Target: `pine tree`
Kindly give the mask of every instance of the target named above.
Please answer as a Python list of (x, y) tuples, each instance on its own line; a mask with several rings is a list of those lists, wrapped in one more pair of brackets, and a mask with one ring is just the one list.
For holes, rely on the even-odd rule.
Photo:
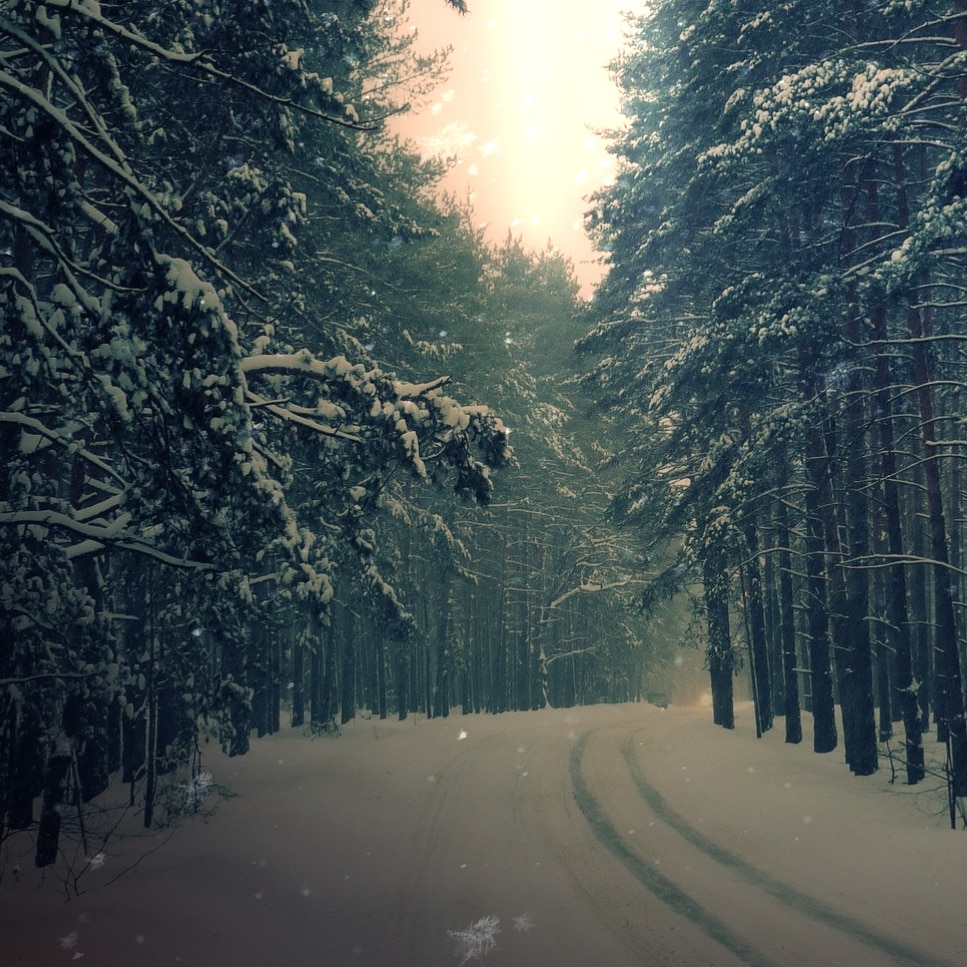
[(333, 597), (333, 567), (341, 555), (355, 561), (398, 619), (406, 613), (373, 566), (365, 520), (380, 479), (400, 471), (486, 502), (491, 490), (489, 467), (507, 461), (509, 450), (502, 424), (486, 406), (465, 407), (446, 393), (446, 376), (409, 381), (376, 364), (353, 342), (322, 335), (352, 325), (353, 296), (326, 321), (328, 306), (296, 281), (325, 247), (317, 215), (359, 236), (375, 225), (388, 238), (398, 219), (392, 204), (379, 208), (381, 165), (359, 142), (393, 107), (387, 97), (364, 98), (357, 67), (392, 50), (367, 18), (369, 6), (312, 10), (298, 0), (220, 8), (205, 3), (45, 4), (23, 0), (6, 5), (0, 17), (0, 136), (8, 162), (0, 173), (0, 245), (11, 257), (0, 271), (0, 422), (5, 460), (0, 486), (2, 737), (2, 829), (29, 821), (27, 802), (40, 788), (43, 768), (69, 743), (76, 799), (94, 795), (117, 762), (114, 747), (124, 729), (131, 782), (144, 778), (144, 819), (151, 822), (163, 774), (194, 759), (199, 720), (213, 721), (231, 753), (244, 753), (275, 646), (254, 650), (251, 629), (283, 600), (323, 621)]

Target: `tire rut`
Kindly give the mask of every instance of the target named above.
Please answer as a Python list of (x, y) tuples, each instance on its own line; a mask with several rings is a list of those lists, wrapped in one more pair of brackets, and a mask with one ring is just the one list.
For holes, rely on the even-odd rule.
[(635, 752), (634, 740), (640, 731), (626, 737), (621, 745), (621, 751), (638, 792), (656, 816), (704, 854), (787, 906), (816, 921), (861, 941), (867, 946), (882, 952), (898, 963), (910, 967), (951, 967), (950, 962), (936, 958), (922, 950), (878, 932), (860, 921), (839, 912), (835, 907), (797, 889), (756, 867), (745, 859), (717, 843), (686, 821), (647, 780)]
[(782, 967), (779, 963), (766, 957), (720, 919), (706, 909), (670, 879), (662, 874), (627, 845), (616, 828), (608, 819), (583, 777), (581, 766), (585, 745), (592, 732), (587, 732), (575, 743), (570, 756), (569, 769), (575, 802), (589, 824), (594, 835), (647, 890), (672, 909), (699, 927), (722, 946), (751, 967)]
[[(742, 857), (716, 842), (693, 826), (673, 808), (647, 779), (635, 752), (635, 740), (642, 730), (637, 730), (624, 737), (620, 744), (620, 751), (635, 789), (657, 819), (703, 855), (789, 910), (886, 956), (904, 967), (952, 967), (951, 963), (877, 931), (860, 921), (839, 912), (835, 907), (803, 892), (758, 868)], [(639, 855), (609, 819), (584, 777), (582, 766), (586, 743), (596, 729), (582, 735), (571, 751), (569, 769), (574, 801), (590, 826), (593, 834), (649, 892), (675, 912), (688, 920), (750, 967), (781, 967), (781, 963), (751, 944), (749, 940)]]
[(418, 803), (401, 804), (401, 808), (413, 810), (405, 841), (400, 844), (401, 853), (406, 857), (405, 865), (411, 872), (409, 877), (394, 890), (392, 907), (386, 915), (389, 923), (381, 942), (376, 963), (387, 964), (396, 962), (415, 963), (428, 958), (427, 939), (440, 942), (441, 948), (449, 952), (450, 945), (446, 939), (446, 926), (437, 921), (435, 906), (428, 902), (429, 885), (433, 882), (434, 863), (439, 860), (437, 846), (438, 832), (450, 808), (451, 802), (459, 799), (460, 790), (473, 770), (472, 761), (465, 756), (453, 754), (444, 762), (438, 764), (431, 786), (420, 795)]

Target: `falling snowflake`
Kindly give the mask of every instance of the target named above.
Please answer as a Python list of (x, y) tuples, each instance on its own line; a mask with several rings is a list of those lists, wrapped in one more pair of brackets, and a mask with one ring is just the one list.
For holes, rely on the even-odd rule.
[(100, 852), (88, 859), (88, 864), (92, 870), (97, 870), (102, 868), (106, 860), (106, 855), (104, 852)]
[(465, 730), (461, 730), (458, 736), (458, 740), (462, 740), (466, 738), (467, 737), (467, 733)]
[(452, 158), (459, 157), (465, 153), (477, 138), (464, 121), (451, 121), (442, 127), (436, 134), (419, 139), (418, 143), (423, 154), (430, 157)]
[(528, 932), (537, 924), (528, 910), (520, 915), (513, 918), (513, 922), (514, 930), (518, 932)]
[(212, 773), (206, 770), (202, 770), (194, 776), (186, 783), (181, 784), (179, 787), (185, 791), (186, 800), (186, 805), (190, 808), (196, 808), (206, 796), (213, 783), (213, 778)]
[(79, 937), (77, 932), (72, 932), (60, 938), (60, 943), (61, 949), (67, 950), (71, 950), (75, 948), (78, 942)]
[(488, 915), (471, 924), (464, 930), (448, 931), (448, 935), (455, 941), (455, 954), (460, 958), (460, 966), (471, 960), (481, 961), (482, 957), (496, 948), (496, 936), (499, 932), (499, 918), (493, 915)]

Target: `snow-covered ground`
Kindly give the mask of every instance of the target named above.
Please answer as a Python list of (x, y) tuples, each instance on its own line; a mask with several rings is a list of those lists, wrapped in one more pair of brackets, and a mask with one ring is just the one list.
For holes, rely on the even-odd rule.
[[(248, 757), (207, 761), (216, 783), (234, 792), (210, 820), (193, 819), (177, 830), (108, 849), (81, 878), (81, 897), (67, 901), (62, 883), (25, 866), (19, 881), (7, 867), (0, 891), (0, 964), (54, 965), (75, 960), (94, 965), (371, 965), (375, 967), (439, 967), (469, 963), (582, 967), (866, 965), (955, 965), (967, 962), (967, 833), (951, 831), (939, 779), (913, 788), (891, 783), (888, 761), (874, 777), (852, 778), (839, 753), (815, 756), (809, 735), (801, 746), (784, 745), (782, 721), (760, 741), (753, 738), (751, 708), (740, 705), (734, 733), (712, 727), (708, 709), (624, 705), (402, 722), (355, 721), (337, 738), (310, 739), (295, 730), (255, 742)], [(105, 885), (155, 845), (128, 873)]]

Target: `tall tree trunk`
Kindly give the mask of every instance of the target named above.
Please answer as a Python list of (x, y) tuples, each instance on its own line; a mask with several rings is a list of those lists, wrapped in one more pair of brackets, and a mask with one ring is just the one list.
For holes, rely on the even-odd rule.
[(847, 502), (853, 486), (849, 478), (837, 473), (841, 458), (838, 436), (831, 415), (824, 417), (824, 469), (821, 477), (822, 497), (819, 506), (822, 522), (828, 612), (843, 728), (845, 762), (853, 773), (866, 776), (876, 769), (875, 715), (872, 698), (872, 672), (868, 635), (865, 628), (866, 598), (851, 585), (853, 568), (848, 563), (849, 555), (843, 544), (841, 535), (849, 533), (848, 515), (842, 499), (837, 502), (835, 494), (844, 491)]
[(791, 549), (791, 532), (788, 507), (782, 498), (777, 501), (776, 516), (778, 531), (777, 537), (778, 545), (777, 558), (779, 621), (779, 636), (781, 647), (784, 690), (785, 742), (798, 745), (802, 740), (802, 729), (799, 691)]
[(754, 523), (748, 523), (744, 528), (748, 559), (743, 569), (745, 576), (745, 608), (749, 639), (752, 687), (753, 691), (757, 735), (761, 735), (772, 728), (774, 719), (771, 683), (769, 673), (769, 652), (766, 638), (758, 532)]
[[(876, 702), (878, 713), (878, 742), (888, 742), (893, 736), (893, 714), (895, 679), (893, 672), (893, 655), (887, 644), (885, 585), (884, 574), (876, 568), (872, 573), (870, 586), (871, 604), (870, 618), (871, 624), (871, 641), (874, 658), (874, 678)], [(882, 552), (880, 539), (874, 539), (873, 553), (878, 556)], [(878, 514), (873, 526), (878, 527), (880, 523)]]
[(411, 699), (411, 642), (406, 639), (395, 641), (396, 651), (396, 674), (397, 712), (398, 718), (401, 722), (407, 718)]
[[(921, 734), (929, 732), (931, 725), (931, 714), (934, 707), (934, 688), (932, 630), (928, 615), (930, 611), (926, 567), (914, 567), (905, 576), (909, 590), (909, 616), (920, 616), (908, 621), (914, 670), (914, 679), (917, 684), (916, 694)], [(927, 556), (924, 524), (911, 499), (905, 502), (907, 506), (903, 518), (907, 522), (904, 530), (910, 540), (914, 558), (923, 561)]]
[(384, 636), (377, 631), (375, 635), (376, 685), (378, 718), (385, 721), (388, 715), (387, 692), (387, 675), (385, 645)]
[(334, 719), (333, 696), (333, 685), (335, 674), (335, 645), (332, 639), (332, 625), (324, 626), (320, 617), (312, 613), (310, 617), (310, 638), (309, 643), (310, 657), (309, 680), (310, 722), (312, 729), (325, 732), (333, 727)]
[(157, 777), (157, 760), (158, 702), (158, 640), (155, 617), (155, 607), (151, 590), (146, 597), (148, 649), (148, 658), (146, 671), (145, 730), (145, 783), (143, 824), (145, 828), (150, 828), (153, 822)]
[[(856, 775), (870, 775), (878, 769), (878, 755), (873, 678), (873, 666), (869, 624), (869, 573), (866, 566), (870, 553), (870, 518), (867, 494), (865, 397), (860, 366), (852, 368), (843, 416), (845, 439), (845, 490), (843, 505), (848, 561), (843, 568), (846, 611), (844, 626), (845, 637), (843, 643), (848, 650), (848, 656), (854, 732), (849, 766)], [(859, 345), (863, 337), (858, 314), (851, 310), (846, 333), (852, 346)]]
[(807, 473), (810, 481), (805, 491), (807, 621), (814, 745), (814, 752), (825, 753), (836, 749), (838, 738), (833, 695), (825, 562), (826, 549), (821, 509), (824, 493), (825, 459), (821, 435), (817, 427), (812, 433), (809, 451), (807, 455)]
[(928, 529), (933, 578), (934, 617), (936, 640), (938, 699), (938, 717), (947, 734), (952, 769), (951, 778), (953, 795), (960, 797), (967, 795), (967, 726), (965, 722), (959, 649), (953, 599), (947, 532), (944, 510), (930, 366), (925, 340), (930, 335), (924, 315), (915, 303), (909, 307), (908, 321), (912, 343), (911, 350), (922, 437), (926, 450), (926, 458), (923, 464), (928, 514)]
[(59, 838), (64, 804), (66, 800), (71, 759), (68, 753), (57, 753), (48, 758), (36, 845), (35, 862), (36, 867), (45, 867), (57, 861)]
[[(925, 449), (925, 458), (922, 464), (927, 505), (928, 535), (933, 583), (938, 725), (938, 737), (946, 736), (951, 764), (951, 789), (954, 796), (967, 796), (967, 724), (964, 717), (964, 702), (956, 621), (953, 604), (946, 520), (944, 512), (929, 346), (931, 333), (928, 314), (920, 307), (916, 293), (911, 293), (907, 313), (915, 397), (917, 401), (921, 440)], [(905, 229), (910, 221), (903, 156), (898, 150), (895, 155), (895, 180), (898, 186), (898, 221)], [(957, 43), (964, 39), (962, 22), (958, 21)]]
[(292, 635), (291, 654), (292, 698), (291, 727), (302, 727), (305, 723), (305, 703), (304, 699), (305, 679), (305, 650), (303, 635), (308, 633), (306, 629)]
[(280, 630), (276, 626), (275, 633), (271, 635), (270, 644), (270, 670), (271, 682), (270, 711), (267, 724), (270, 734), (276, 734), (281, 728), (282, 680), (283, 648)]
[(252, 703), (253, 723), (260, 738), (271, 732), (272, 708), (272, 644), (269, 631), (264, 620), (253, 620), (249, 627), (250, 645), (256, 664), (252, 675), (253, 694)]
[(719, 555), (714, 551), (708, 550), (703, 561), (703, 573), (708, 637), (707, 654), (712, 696), (713, 723), (727, 729), (735, 728), (733, 693), (733, 677), (735, 661), (731, 638), (728, 599), (728, 580)]
[[(883, 530), (886, 540), (886, 549), (892, 562), (887, 569), (884, 595), (886, 608), (886, 643), (894, 658), (896, 694), (901, 709), (904, 726), (905, 757), (908, 783), (915, 784), (924, 778), (924, 754), (914, 667), (910, 625), (908, 615), (906, 565), (900, 560), (905, 551), (903, 538), (892, 408), (890, 363), (882, 349), (876, 356), (874, 371), (874, 394), (877, 416), (874, 426), (880, 455)], [(886, 313), (882, 307), (876, 307), (871, 316), (873, 339), (878, 345), (885, 346), (887, 333)]]
[(785, 677), (783, 671), (783, 659), (781, 633), (781, 623), (778, 580), (778, 567), (774, 552), (775, 548), (771, 547), (769, 553), (764, 556), (762, 566), (765, 630), (768, 652), (768, 676), (771, 684), (773, 713), (785, 707)]
[(34, 800), (43, 787), (43, 736), (40, 717), (33, 705), (18, 701), (10, 701), (2, 735), (7, 746), (0, 748), (4, 766), (0, 776), (4, 783), (7, 810), (6, 819), (9, 828), (18, 830), (27, 829), (32, 825)]
[(356, 704), (356, 665), (357, 655), (355, 625), (355, 616), (349, 608), (337, 607), (338, 618), (333, 615), (334, 629), (338, 626), (342, 641), (342, 673), (340, 681), (340, 724), (346, 724), (355, 718)]
[(494, 610), (488, 617), (493, 645), (493, 660), (491, 686), (491, 711), (496, 713), (508, 711), (508, 652), (507, 631), (505, 618), (507, 606), (506, 553), (501, 549), (499, 579), (494, 591), (496, 600)]
[(436, 593), (437, 606), (433, 624), (433, 632), (435, 659), (432, 714), (437, 717), (447, 717), (450, 709), (450, 689), (452, 656), (450, 645), (451, 611), (450, 592), (452, 580), (452, 570), (448, 560), (437, 566)]

